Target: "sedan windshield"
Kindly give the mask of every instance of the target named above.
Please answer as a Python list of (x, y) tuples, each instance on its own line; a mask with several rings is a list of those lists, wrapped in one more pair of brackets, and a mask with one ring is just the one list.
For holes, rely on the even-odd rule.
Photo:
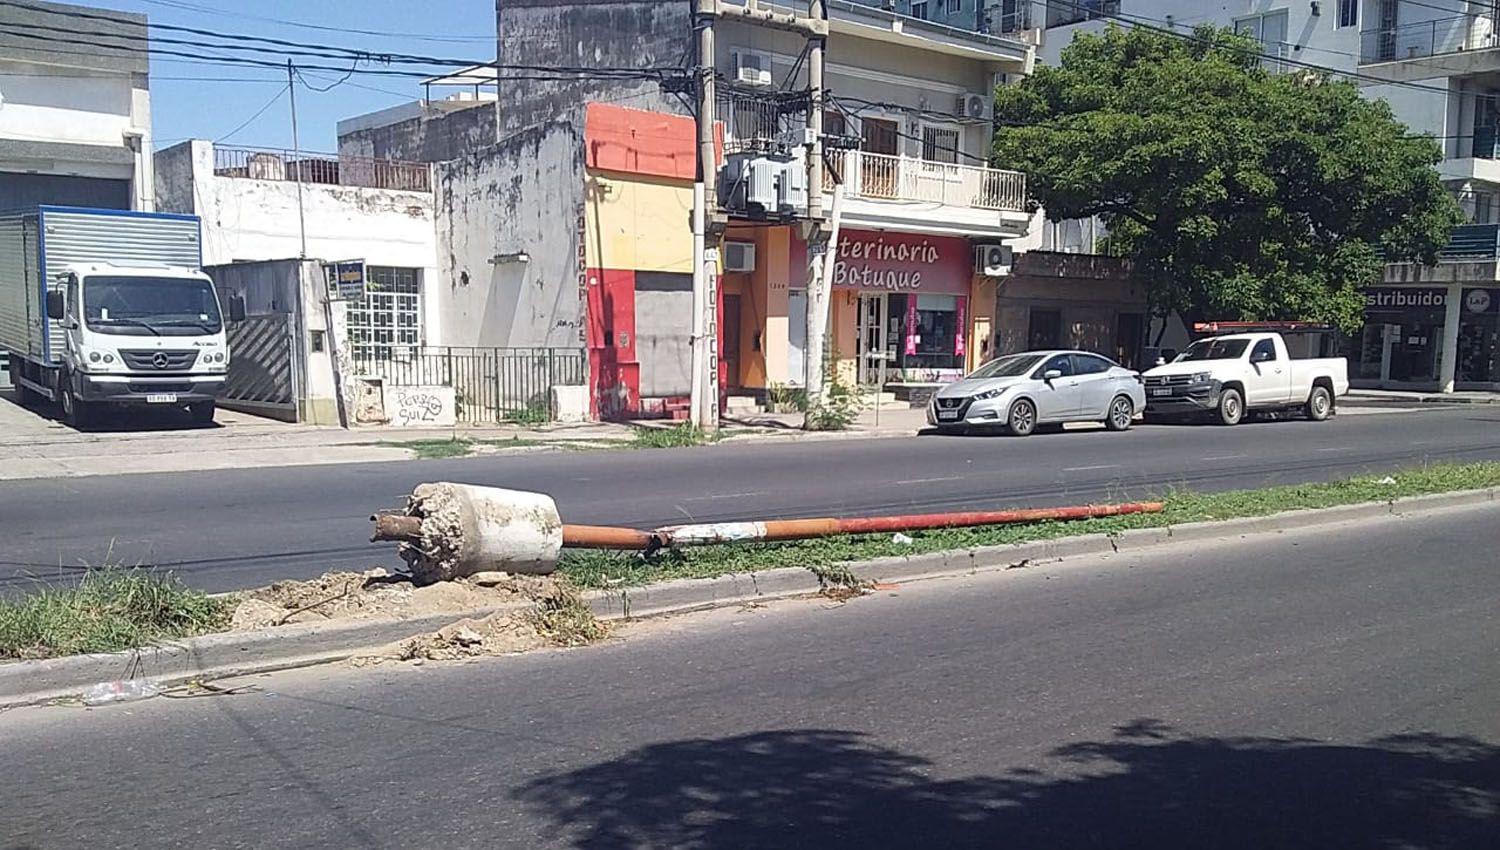
[(1230, 360), (1239, 358), (1244, 352), (1249, 343), (1248, 339), (1221, 339), (1217, 340), (1201, 340), (1192, 344), (1177, 357), (1174, 362), (1182, 362), (1216, 360)]
[(1031, 370), (1041, 361), (1043, 355), (1027, 354), (1016, 354), (995, 359), (983, 365), (973, 372), (969, 377), (974, 378), (993, 378), (1016, 377), (1027, 374)]
[(199, 335), (221, 332), (222, 324), (218, 305), (211, 283), (198, 279), (125, 276), (89, 276), (84, 279), (82, 303), (86, 323), (90, 330), (115, 334), (141, 334), (143, 329), (154, 335)]

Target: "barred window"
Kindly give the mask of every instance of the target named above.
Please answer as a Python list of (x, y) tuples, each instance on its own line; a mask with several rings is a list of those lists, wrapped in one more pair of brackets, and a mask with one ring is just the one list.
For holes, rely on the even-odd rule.
[(347, 326), (353, 357), (360, 359), (389, 359), (395, 347), (415, 347), (421, 343), (421, 303), (420, 270), (415, 268), (367, 266), (367, 293), (360, 302), (351, 304), (347, 314)]

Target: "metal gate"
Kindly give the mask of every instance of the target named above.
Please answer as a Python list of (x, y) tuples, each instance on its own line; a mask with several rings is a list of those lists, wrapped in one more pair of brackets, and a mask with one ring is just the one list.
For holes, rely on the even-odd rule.
[(231, 357), (227, 377), (219, 398), (229, 406), (280, 419), (295, 421), (297, 417), (297, 379), (294, 365), (292, 316), (288, 314), (270, 314), (250, 317), (242, 322), (225, 324)]

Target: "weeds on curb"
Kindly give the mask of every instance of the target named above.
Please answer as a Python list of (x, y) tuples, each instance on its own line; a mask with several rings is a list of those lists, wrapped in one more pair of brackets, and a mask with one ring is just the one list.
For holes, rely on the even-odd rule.
[(474, 443), (467, 438), (453, 437), (452, 438), (424, 439), (384, 443), (389, 446), (407, 449), (413, 451), (418, 459), (440, 459), (466, 456), (472, 453)]
[(702, 445), (717, 441), (719, 434), (706, 432), (690, 422), (683, 422), (671, 427), (656, 427), (634, 426), (632, 445), (637, 448), (676, 448)]
[(108, 567), (89, 571), (75, 584), (51, 586), (15, 600), (0, 599), (0, 659), (34, 659), (86, 653), (117, 651), (163, 641), (220, 631), (227, 628), (234, 601), (187, 588), (172, 574), (145, 568)]
[(1117, 498), (1162, 498), (1167, 504), (1165, 512), (1067, 522), (1050, 522), (913, 532), (911, 543), (895, 543), (889, 535), (848, 536), (782, 543), (743, 544), (697, 547), (667, 552), (649, 560), (627, 553), (580, 550), (566, 550), (558, 570), (580, 588), (603, 588), (641, 585), (673, 579), (700, 578), (797, 566), (815, 570), (864, 560), (1021, 543), (1090, 534), (1118, 535), (1132, 529), (1168, 527), (1185, 523), (1262, 516), (1287, 510), (1323, 508), (1447, 492), (1500, 487), (1500, 462), (1439, 464), (1385, 474), (1366, 475), (1330, 482), (1203, 494), (1182, 490), (1117, 494)]
[(609, 632), (608, 625), (598, 619), (576, 589), (561, 579), (557, 584), (554, 592), (539, 600), (535, 608), (526, 615), (537, 632), (551, 644), (563, 647), (576, 647), (595, 643), (607, 637)]

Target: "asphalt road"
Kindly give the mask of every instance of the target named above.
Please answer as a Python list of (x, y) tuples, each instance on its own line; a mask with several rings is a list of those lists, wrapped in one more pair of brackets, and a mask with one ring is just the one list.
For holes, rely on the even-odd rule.
[(43, 708), (0, 713), (0, 848), (126, 847), (759, 848), (1480, 848), (1500, 845), (1500, 564), (1495, 546), (1500, 507), (1487, 507), (1111, 556), (904, 586), (840, 606), (808, 600), (645, 623), (602, 646), (446, 665), (317, 668), (250, 679), (260, 690), (233, 696), (153, 701), (93, 709)]
[(166, 565), (205, 590), (239, 589), (283, 578), (311, 577), (328, 569), (399, 565), (392, 548), (370, 545), (368, 516), (376, 509), (399, 506), (416, 483), (444, 479), (553, 493), (567, 522), (650, 526), (693, 521), (904, 512), (1055, 504), (1142, 497), (1178, 485), (1207, 490), (1320, 480), (1363, 471), (1384, 471), (1434, 458), (1500, 459), (1500, 409), (1483, 408), (1345, 416), (1323, 423), (1292, 421), (1252, 423), (1230, 429), (1210, 426), (1141, 426), (1121, 434), (1097, 431), (1037, 435), (1026, 438), (932, 436), (775, 444), (735, 444), (680, 450), (536, 454), (442, 460), (17, 481), (0, 483), (0, 592), (109, 561)]

